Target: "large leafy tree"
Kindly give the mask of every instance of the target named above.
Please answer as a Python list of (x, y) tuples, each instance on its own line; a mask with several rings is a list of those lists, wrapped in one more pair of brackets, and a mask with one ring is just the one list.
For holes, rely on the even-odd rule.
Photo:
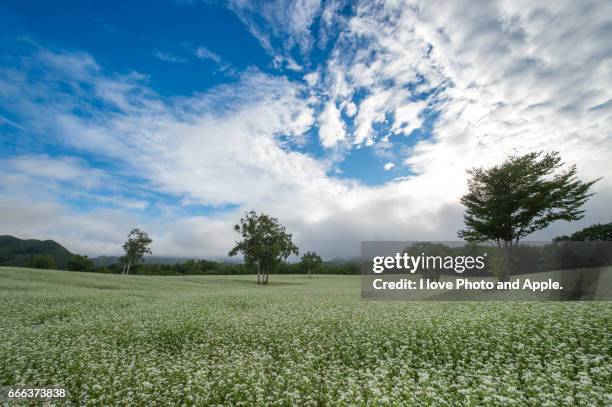
[(129, 274), (130, 269), (133, 264), (138, 264), (142, 259), (145, 254), (151, 254), (150, 244), (152, 243), (152, 240), (147, 233), (136, 228), (129, 233), (127, 241), (124, 243), (123, 248), (125, 255), (121, 258), (124, 264), (123, 273), (125, 274)]
[(545, 228), (552, 222), (559, 220), (571, 221), (581, 219), (585, 211), (580, 208), (593, 194), (589, 190), (598, 179), (587, 182), (583, 182), (576, 178), (577, 170), (575, 164), (565, 168), (558, 153), (533, 152), (520, 156), (511, 156), (503, 163), (488, 169), (476, 168), (469, 170), (468, 192), (461, 198), (461, 202), (466, 208), (464, 219), (466, 228), (458, 232), (458, 236), (468, 241), (493, 243), (503, 250), (505, 262), (504, 271), (500, 277), (505, 281), (509, 280), (510, 266), (513, 249), (522, 238), (538, 230)]
[(286, 232), (285, 227), (280, 224), (276, 218), (250, 211), (246, 213), (244, 217), (240, 219), (240, 224), (234, 225), (234, 230), (241, 235), (242, 240), (237, 242), (235, 247), (229, 252), (229, 256), (235, 256), (239, 253), (242, 253), (246, 264), (257, 268), (257, 280), (258, 284), (267, 284), (270, 271), (272, 271), (280, 262), (285, 260), (292, 254), (298, 255), (299, 251), (297, 247), (292, 241), (292, 235)]
[(301, 258), (300, 263), (302, 269), (306, 270), (307, 274), (308, 274), (309, 278), (312, 278), (312, 271), (316, 270), (321, 264), (322, 260), (320, 256), (316, 254), (316, 252), (307, 251)]

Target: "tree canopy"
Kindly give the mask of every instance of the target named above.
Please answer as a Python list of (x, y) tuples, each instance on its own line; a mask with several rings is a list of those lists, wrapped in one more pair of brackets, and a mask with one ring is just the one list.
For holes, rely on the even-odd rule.
[(589, 192), (592, 185), (600, 179), (584, 182), (577, 179), (577, 169), (575, 165), (558, 172), (563, 165), (557, 152), (547, 153), (538, 152), (517, 156), (512, 156), (502, 164), (488, 169), (476, 168), (467, 171), (472, 176), (468, 182), (468, 193), (461, 198), (461, 203), (467, 208), (464, 217), (466, 228), (458, 232), (458, 236), (469, 241), (518, 242), (521, 238), (546, 227), (552, 222), (559, 220), (571, 221), (581, 219), (584, 212), (580, 207), (594, 194)]
[(304, 271), (305, 269), (310, 279), (311, 277), (311, 273), (316, 269), (322, 264), (322, 260), (320, 256), (315, 253), (317, 252), (308, 251), (301, 256), (300, 264)]
[(34, 255), (27, 261), (26, 267), (32, 268), (43, 269), (56, 269), (57, 266), (52, 256), (48, 255)]
[(575, 164), (565, 168), (558, 153), (533, 152), (520, 156), (511, 156), (504, 163), (487, 169), (481, 168), (474, 168), (468, 171), (471, 177), (468, 181), (468, 192), (461, 198), (461, 202), (466, 208), (464, 218), (466, 228), (458, 231), (458, 236), (468, 241), (481, 242), (491, 242), (505, 249), (508, 263), (513, 247), (524, 237), (547, 226), (554, 221), (561, 220), (569, 221), (581, 219), (584, 215), (583, 205), (593, 194), (590, 190), (592, 185), (600, 179), (584, 182), (577, 179), (577, 169)]
[[(420, 242), (415, 242), (411, 245), (405, 248), (403, 252), (413, 256), (418, 256), (425, 252), (429, 256), (438, 256), (441, 258), (448, 256), (454, 256), (456, 255), (451, 247), (443, 243), (430, 242), (424, 241), (418, 241)], [(421, 270), (421, 274), (427, 279), (437, 282), (439, 282), (443, 269), (442, 264), (438, 263), (438, 267), (424, 268)]]
[(129, 233), (127, 241), (124, 243), (123, 248), (125, 254), (123, 258), (124, 266), (124, 273), (128, 275), (132, 265), (140, 262), (145, 254), (152, 254), (150, 247), (152, 240), (147, 233), (136, 228)]
[(297, 247), (292, 241), (292, 235), (286, 232), (285, 227), (280, 224), (276, 218), (263, 214), (258, 214), (254, 211), (249, 211), (240, 220), (240, 224), (234, 225), (234, 230), (241, 235), (242, 240), (236, 242), (236, 246), (229, 252), (228, 256), (235, 256), (241, 252), (247, 265), (257, 267), (258, 277), (258, 284), (267, 284), (270, 271), (292, 254), (298, 255), (299, 251)]

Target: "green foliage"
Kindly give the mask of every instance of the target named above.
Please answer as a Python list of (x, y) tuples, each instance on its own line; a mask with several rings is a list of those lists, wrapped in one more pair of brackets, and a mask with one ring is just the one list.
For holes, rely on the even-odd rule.
[[(187, 260), (189, 261), (171, 264), (140, 264), (133, 274), (144, 275), (253, 275), (257, 273), (256, 267), (251, 266), (241, 263), (230, 263), (206, 260)], [(360, 266), (358, 262), (345, 262), (341, 263), (333, 262), (324, 262), (310, 272), (314, 274), (347, 275), (356, 275), (360, 274)], [(307, 272), (300, 263), (294, 263), (280, 262), (273, 271), (276, 274), (303, 274)], [(116, 265), (98, 266), (95, 271), (105, 273), (120, 273), (122, 268)]]
[(254, 270), (248, 267), (243, 264), (219, 262), (207, 260), (191, 260), (169, 264), (141, 264), (136, 270), (135, 274), (144, 275), (217, 275), (221, 274), (228, 275), (253, 274)]
[(343, 405), (368, 406), (391, 405), (428, 406), (606, 406), (612, 404), (612, 358), (612, 308), (608, 302), (441, 302), (361, 301), (359, 276), (323, 276), (313, 280), (297, 275), (277, 276), (263, 292), (248, 276), (191, 276), (172, 278), (125, 276), (49, 271), (0, 269), (0, 321), (0, 385), (60, 385), (69, 389), (69, 400), (53, 399), (52, 405), (217, 406), (310, 406)]
[(96, 266), (92, 260), (88, 256), (84, 255), (75, 254), (69, 262), (68, 261), (67, 270), (73, 271), (94, 272), (96, 268)]
[(7, 266), (26, 266), (30, 260), (32, 256), (51, 256), (55, 265), (59, 268), (65, 268), (72, 257), (72, 254), (62, 246), (53, 240), (46, 240), (44, 241), (32, 239), (24, 240), (11, 236), (0, 236), (0, 265)]
[(48, 255), (34, 255), (27, 261), (26, 267), (40, 269), (56, 269), (57, 266), (52, 256)]
[(513, 266), (513, 249), (523, 237), (546, 227), (552, 222), (559, 220), (571, 221), (581, 219), (584, 212), (580, 207), (594, 194), (589, 192), (591, 187), (598, 179), (587, 182), (579, 181), (576, 176), (577, 170), (575, 164), (562, 171), (563, 164), (557, 152), (547, 153), (538, 152), (508, 158), (503, 164), (488, 169), (474, 168), (467, 172), (472, 176), (468, 181), (468, 193), (461, 198), (461, 202), (466, 208), (464, 219), (466, 228), (458, 231), (458, 236), (468, 241), (493, 243), (504, 249), (504, 262), (501, 266), (500, 280), (508, 281)]
[(129, 233), (127, 241), (124, 243), (123, 248), (125, 255), (122, 260), (125, 264), (125, 273), (128, 274), (132, 265), (137, 265), (145, 254), (151, 254), (150, 244), (152, 243), (152, 240), (147, 233), (136, 228)]
[[(255, 211), (250, 211), (240, 220), (240, 224), (235, 225), (234, 230), (241, 235), (242, 240), (236, 243), (235, 247), (231, 249), (228, 255), (233, 257), (242, 252), (245, 263), (249, 266), (257, 267), (258, 273), (258, 283), (267, 284), (269, 273), (273, 270), (283, 261), (292, 254), (299, 255), (299, 250), (292, 241), (292, 235), (287, 233), (284, 226), (279, 223), (277, 219), (264, 214), (258, 215)], [(262, 278), (260, 278), (260, 270), (262, 273)]]
[(491, 254), (488, 259), (489, 269), (492, 275), (496, 277), (501, 280), (505, 272), (506, 265), (506, 261), (504, 255), (504, 253), (500, 250), (493, 250)]
[(577, 170), (575, 164), (559, 172), (563, 164), (557, 152), (544, 154), (540, 152), (517, 156), (512, 156), (502, 164), (488, 169), (475, 168), (467, 172), (472, 176), (468, 182), (468, 193), (461, 198), (461, 203), (467, 208), (464, 217), (466, 228), (458, 232), (459, 237), (469, 241), (490, 241), (499, 244), (503, 242), (517, 242), (522, 238), (547, 226), (552, 222), (559, 220), (571, 221), (583, 218), (584, 210), (580, 209), (593, 193), (589, 193), (590, 188), (597, 180), (582, 182), (576, 178)]
[[(253, 275), (257, 273), (256, 268), (242, 263), (231, 263), (218, 261), (204, 260), (191, 260), (169, 264), (151, 264), (147, 263), (139, 264), (136, 268), (132, 268), (130, 274), (147, 275), (166, 275), (170, 276), (193, 275)], [(312, 274), (355, 275), (360, 274), (360, 265), (356, 262), (323, 262), (320, 266), (312, 270)], [(68, 270), (83, 271), (107, 274), (119, 274), (124, 272), (124, 265), (115, 262), (115, 264), (95, 265), (92, 269), (78, 270), (74, 267), (67, 268)], [(293, 263), (281, 262), (273, 271), (274, 274), (302, 274), (307, 272), (300, 263)]]
[[(456, 250), (442, 243), (426, 242), (416, 242), (403, 251), (411, 256), (418, 256), (424, 253), (429, 256), (438, 256), (442, 258), (449, 256), (454, 256), (459, 254), (455, 254)], [(433, 267), (421, 270), (421, 274), (426, 278), (438, 282), (443, 271), (441, 265), (436, 264), (437, 267)]]
[(310, 276), (312, 272), (316, 270), (322, 263), (322, 258), (314, 252), (308, 251), (304, 253), (300, 260), (300, 265), (305, 272)]
[(556, 241), (612, 241), (612, 222), (605, 224), (595, 224), (574, 233), (568, 236), (560, 236), (553, 239)]

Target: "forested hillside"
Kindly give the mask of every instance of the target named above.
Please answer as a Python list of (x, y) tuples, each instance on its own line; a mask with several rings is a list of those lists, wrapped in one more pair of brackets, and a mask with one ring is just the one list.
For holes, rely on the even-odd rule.
[(68, 250), (58, 243), (52, 240), (44, 240), (44, 241), (33, 239), (22, 240), (13, 236), (5, 235), (0, 236), (0, 265), (5, 266), (29, 266), (33, 262), (44, 258), (46, 261), (52, 261), (53, 265), (58, 268), (65, 268), (73, 256)]

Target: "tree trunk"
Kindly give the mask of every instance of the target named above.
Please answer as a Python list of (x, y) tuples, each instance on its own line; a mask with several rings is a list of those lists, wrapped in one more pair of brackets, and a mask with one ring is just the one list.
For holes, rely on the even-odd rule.
[(259, 262), (257, 262), (257, 283), (258, 285), (262, 284), (261, 279), (261, 275), (260, 266)]
[(312, 274), (310, 269), (311, 268), (307, 269), (308, 274), (308, 278), (312, 278)]
[(500, 277), (501, 281), (508, 282), (510, 279), (511, 258), (512, 252), (512, 242), (504, 241), (503, 247), (504, 251), (504, 266), (502, 271), (502, 275)]
[(130, 257), (128, 264), (127, 263), (126, 275), (129, 275), (130, 266), (131, 266), (132, 259)]
[(266, 270), (264, 273), (264, 279), (263, 283), (265, 286), (268, 282), (269, 271)]

